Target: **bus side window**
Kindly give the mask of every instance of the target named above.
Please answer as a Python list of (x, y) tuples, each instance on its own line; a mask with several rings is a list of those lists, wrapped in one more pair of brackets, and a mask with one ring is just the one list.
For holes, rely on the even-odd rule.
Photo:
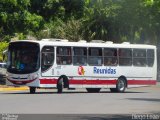
[(119, 49), (119, 65), (122, 66), (131, 66), (132, 64), (132, 50), (127, 48), (121, 48), (123, 49)]
[(89, 48), (88, 51), (89, 49), (88, 63), (89, 65), (93, 65), (94, 67), (94, 65), (101, 66), (103, 62), (102, 59), (102, 48)]
[(79, 47), (74, 47), (73, 50), (73, 65), (87, 65), (87, 48), (81, 47), (83, 48)]
[(134, 66), (145, 67), (146, 65), (146, 49), (133, 49), (133, 64)]
[(117, 49), (113, 48), (104, 48), (104, 65), (107, 66), (116, 66), (117, 64), (117, 60), (118, 62), (117, 57)]
[(152, 67), (154, 63), (154, 56), (155, 58), (154, 50), (152, 49), (148, 49), (147, 52), (147, 65), (150, 67)]
[(72, 60), (71, 47), (57, 47), (57, 58), (56, 56), (57, 61), (56, 59), (58, 65), (67, 65), (72, 64)]

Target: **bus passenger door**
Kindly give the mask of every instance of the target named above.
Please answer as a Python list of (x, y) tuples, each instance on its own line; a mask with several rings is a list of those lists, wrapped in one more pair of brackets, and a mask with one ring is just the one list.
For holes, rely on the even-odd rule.
[(41, 69), (42, 77), (45, 76), (53, 76), (54, 74), (53, 63), (54, 65), (54, 47), (52, 46), (45, 46), (42, 48), (41, 55)]

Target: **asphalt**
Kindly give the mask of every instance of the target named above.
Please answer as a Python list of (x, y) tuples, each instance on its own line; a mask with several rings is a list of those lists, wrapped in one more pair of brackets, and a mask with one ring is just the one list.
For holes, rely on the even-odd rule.
[[(63, 90), (65, 91), (61, 94), (57, 94), (57, 90), (49, 89), (37, 89), (36, 93), (34, 94), (29, 94), (29, 91), (22, 91), (0, 92), (0, 113), (12, 113), (19, 114), (17, 113), (26, 114), (130, 114), (130, 118), (132, 113), (134, 115), (141, 114), (151, 114), (158, 115), (159, 117), (160, 111), (160, 85), (155, 85), (157, 86), (142, 87), (138, 88), (127, 89), (125, 93), (111, 93), (109, 89), (103, 89), (98, 93), (88, 93), (85, 89), (67, 90)], [(104, 120), (103, 118), (100, 120)]]
[[(9, 86), (3, 85), (0, 84), (0, 92), (4, 92), (7, 91), (5, 92), (10, 91), (24, 91), (29, 90), (29, 87), (26, 86), (20, 87)], [(160, 86), (160, 82), (157, 82), (157, 85), (155, 86), (159, 87)]]

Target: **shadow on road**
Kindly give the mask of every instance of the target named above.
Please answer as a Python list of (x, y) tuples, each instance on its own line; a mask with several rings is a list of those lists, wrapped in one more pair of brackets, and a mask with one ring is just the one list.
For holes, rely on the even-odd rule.
[(79, 120), (127, 120), (132, 119), (132, 115), (116, 115), (112, 114), (114, 115), (96, 115), (98, 116), (94, 115), (90, 115), (82, 117), (78, 117), (81, 119)]
[(128, 98), (126, 99), (130, 100), (143, 101), (158, 102), (160, 102), (160, 99), (154, 98)]

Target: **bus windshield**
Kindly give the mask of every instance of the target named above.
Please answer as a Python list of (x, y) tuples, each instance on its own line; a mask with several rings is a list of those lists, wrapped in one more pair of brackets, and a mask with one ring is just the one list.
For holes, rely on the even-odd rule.
[(27, 42), (17, 42), (13, 43), (10, 43), (8, 51), (8, 64), (7, 71), (11, 73), (20, 74), (26, 74), (30, 73), (35, 72), (39, 69), (40, 66), (39, 61), (39, 44), (35, 43)]

